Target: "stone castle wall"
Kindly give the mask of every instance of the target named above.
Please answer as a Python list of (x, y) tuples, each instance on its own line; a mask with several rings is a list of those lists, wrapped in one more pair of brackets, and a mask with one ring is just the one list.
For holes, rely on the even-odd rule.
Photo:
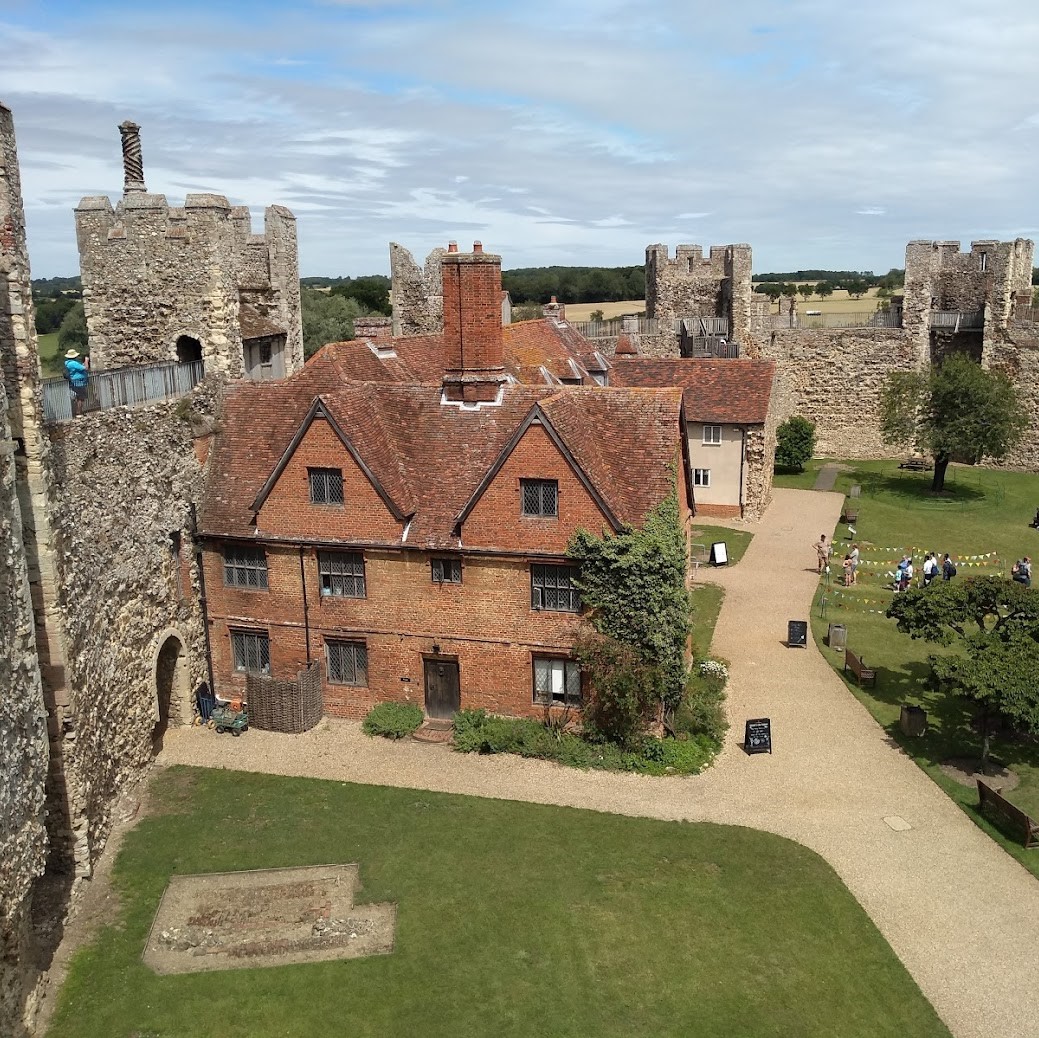
[(443, 300), (442, 261), (448, 250), (437, 248), (428, 254), (423, 268), (419, 267), (410, 251), (401, 245), (390, 242), (390, 258), (392, 305), (392, 336), (439, 335), (443, 328)]
[(1020, 323), (1012, 322), (1007, 332), (989, 343), (986, 348), (984, 362), (986, 366), (1005, 371), (1017, 387), (1030, 421), (1030, 428), (1020, 444), (1005, 460), (1006, 466), (1039, 471), (1039, 325), (1032, 323)]
[(47, 714), (36, 631), (46, 605), (31, 584), (41, 565), (34, 549), (35, 521), (21, 488), (31, 466), (37, 479), (45, 460), (37, 418), (40, 404), (30, 274), (13, 121), (10, 111), (0, 104), (0, 763), (0, 1035), (23, 1035), (23, 1011), (37, 984), (29, 916), (32, 894), (46, 861), (45, 792), (49, 766)]
[(200, 496), (202, 471), (194, 446), (200, 428), (214, 412), (221, 382), (207, 378), (192, 395), (177, 402), (107, 410), (53, 428), (54, 466), (58, 489), (56, 523), (63, 547), (59, 576), (68, 653), (66, 666), (72, 714), (63, 748), (65, 782), (75, 838), (77, 871), (88, 872), (102, 847), (109, 828), (109, 811), (116, 794), (152, 761), (153, 735), (167, 696), (169, 725), (191, 722), (191, 695), (207, 674), (205, 643), (193, 546), (193, 505)]
[[(76, 210), (76, 227), (92, 363), (96, 369), (177, 360), (177, 339), (185, 335), (200, 342), (207, 372), (243, 376), (242, 324), (261, 318), (286, 331), (285, 369), (288, 374), (302, 367), (303, 353), (295, 217), (278, 205), (266, 208), (264, 235), (252, 235), (248, 208), (231, 206), (222, 194), (188, 194), (184, 207), (170, 207), (162, 194), (127, 192), (114, 208), (106, 195), (83, 198)], [(243, 302), (251, 308), (248, 318), (240, 312)]]

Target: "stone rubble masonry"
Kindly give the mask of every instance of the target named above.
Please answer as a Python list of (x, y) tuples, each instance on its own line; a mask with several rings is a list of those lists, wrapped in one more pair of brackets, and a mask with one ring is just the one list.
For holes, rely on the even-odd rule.
[[(51, 564), (50, 554), (36, 540), (49, 534), (45, 507), (47, 468), (46, 442), (40, 426), (41, 407), (30, 274), (13, 121), (10, 111), (0, 104), (0, 762), (0, 1034), (23, 1035), (23, 1015), (39, 994), (29, 922), (31, 896), (46, 862), (45, 793), (49, 768), (47, 712), (37, 635), (48, 633), (43, 619), (48, 604), (40, 592), (41, 568)], [(27, 491), (30, 483), (42, 496), (35, 513)]]
[(677, 245), (675, 258), (670, 259), (667, 245), (655, 244), (646, 248), (646, 317), (663, 321), (692, 316), (728, 318), (731, 339), (743, 343), (750, 332), (753, 309), (751, 277), (752, 253), (750, 245), (742, 244), (710, 247), (708, 260), (703, 258), (702, 247), (695, 245)]
[(419, 268), (411, 252), (399, 244), (390, 242), (390, 260), (392, 307), (392, 337), (439, 334), (443, 326), (443, 296), (442, 261), (448, 250), (441, 248), (434, 248), (427, 257), (423, 268)]
[(122, 195), (114, 209), (108, 196), (83, 197), (76, 210), (76, 227), (92, 366), (99, 369), (177, 360), (177, 340), (184, 335), (200, 342), (207, 372), (244, 376), (241, 307), (286, 333), (284, 364), (286, 375), (301, 369), (303, 362), (302, 329), (295, 218), (289, 210), (276, 204), (266, 208), (263, 235), (252, 234), (249, 208), (232, 205), (220, 194), (190, 194), (182, 207), (170, 207), (164, 195), (135, 190)]
[(88, 874), (102, 847), (110, 825), (109, 810), (122, 787), (137, 777), (153, 758), (153, 732), (160, 715), (159, 696), (169, 695), (169, 724), (189, 723), (192, 716), (191, 694), (207, 674), (198, 574), (193, 555), (193, 505), (200, 495), (202, 468), (196, 456), (196, 441), (212, 420), (223, 382), (210, 376), (188, 398), (146, 407), (108, 409), (53, 428), (52, 436), (58, 495), (56, 521), (63, 549), (59, 567), (62, 615), (67, 639), (67, 668), (71, 714), (63, 747), (65, 784), (71, 812), (77, 874)]

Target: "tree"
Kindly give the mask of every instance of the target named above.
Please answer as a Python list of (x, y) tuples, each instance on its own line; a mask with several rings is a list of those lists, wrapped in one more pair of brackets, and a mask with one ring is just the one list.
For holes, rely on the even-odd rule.
[(797, 295), (797, 286), (792, 283), (784, 283), (781, 287), (781, 294), (785, 297), (792, 299)]
[(929, 657), (932, 679), (937, 686), (959, 694), (980, 706), (982, 735), (981, 770), (985, 774), (989, 759), (992, 721), (997, 715), (1009, 719), (1018, 729), (1039, 734), (1039, 686), (1034, 679), (1039, 670), (1039, 591), (1000, 577), (988, 576), (933, 584), (926, 588), (916, 588), (897, 596), (887, 611), (902, 633), (942, 645), (960, 644), (961, 654)]
[(923, 372), (896, 372), (889, 375), (880, 400), (881, 431), (884, 442), (893, 445), (911, 445), (934, 458), (933, 493), (943, 491), (947, 466), (954, 455), (976, 464), (984, 455), (1000, 461), (1020, 441), (1029, 425), (1018, 390), (1004, 372), (983, 369), (963, 353), (955, 353)]
[(782, 295), (783, 284), (775, 282), (761, 283), (757, 286), (757, 290), (768, 297), (771, 302), (777, 302)]
[(646, 682), (643, 701), (662, 705), (664, 716), (670, 718), (681, 700), (686, 680), (685, 651), (691, 628), (691, 600), (686, 585), (686, 545), (679, 517), (677, 494), (675, 491), (647, 516), (642, 529), (628, 528), (615, 535), (600, 537), (579, 529), (569, 542), (567, 555), (581, 568), (577, 583), (585, 605), (590, 608), (589, 622), (597, 632), (628, 647), (645, 666), (639, 673)]
[(351, 340), (354, 334), (353, 322), (355, 317), (364, 315), (365, 310), (356, 299), (339, 294), (326, 294), (311, 288), (301, 288), (302, 327), (305, 357), (309, 358), (327, 343)]
[(801, 284), (798, 288), (798, 292), (806, 302), (810, 299), (815, 292), (816, 286), (811, 284)]
[(602, 323), (605, 319), (604, 311), (601, 309), (597, 309), (590, 312), (589, 316), (589, 320), (596, 323)]
[(820, 299), (825, 299), (833, 295), (834, 289), (833, 284), (827, 281), (825, 281), (816, 285), (816, 293)]
[(88, 351), (88, 336), (83, 303), (79, 301), (64, 315), (58, 333), (58, 341), (60, 349), (64, 351), (75, 349), (84, 353)]
[(815, 424), (806, 418), (799, 416), (793, 416), (782, 423), (777, 430), (777, 443), (775, 455), (775, 465), (782, 468), (803, 471), (804, 465), (813, 455), (815, 444)]

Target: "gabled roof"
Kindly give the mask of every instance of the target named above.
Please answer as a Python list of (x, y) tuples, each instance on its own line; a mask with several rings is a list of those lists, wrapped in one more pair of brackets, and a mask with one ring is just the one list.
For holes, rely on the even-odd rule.
[(645, 387), (673, 386), (682, 388), (685, 416), (690, 421), (729, 424), (762, 424), (766, 423), (775, 372), (775, 363), (770, 360), (742, 359), (708, 359), (696, 358), (668, 359), (616, 356), (610, 370), (610, 384), (618, 386)]
[(672, 466), (679, 454), (681, 394), (679, 390), (640, 390), (508, 385), (498, 406), (473, 411), (442, 405), (439, 385), (342, 384), (329, 357), (312, 361), (299, 375), (271, 383), (241, 383), (229, 390), (222, 423), (211, 452), (199, 522), (200, 532), (211, 537), (257, 538), (252, 509), (320, 397), (320, 408), (339, 426), (368, 470), (401, 514), (412, 517), (406, 540), (409, 546), (435, 548), (457, 547), (457, 519), (529, 416), (538, 412), (554, 431), (615, 524), (638, 524), (669, 492)]

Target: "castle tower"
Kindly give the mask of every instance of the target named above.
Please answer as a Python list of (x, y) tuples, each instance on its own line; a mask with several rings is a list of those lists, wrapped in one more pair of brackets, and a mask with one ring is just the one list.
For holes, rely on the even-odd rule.
[(420, 268), (409, 250), (394, 242), (390, 242), (390, 257), (392, 310), (392, 333), (393, 337), (440, 334), (443, 324), (443, 297), (442, 262), (446, 252), (441, 248), (433, 249), (425, 260), (424, 267)]
[(124, 192), (114, 208), (107, 196), (85, 197), (76, 209), (76, 223), (92, 368), (97, 369), (179, 361), (204, 361), (206, 372), (261, 379), (282, 377), (299, 370), (303, 362), (301, 315), (295, 219), (290, 211), (277, 205), (266, 208), (264, 234), (252, 235), (248, 208), (233, 206), (220, 194), (188, 194), (183, 207), (170, 207), (164, 195), (146, 191), (139, 126), (128, 121), (120, 125), (124, 170)]
[(688, 317), (723, 318), (728, 322), (727, 334), (736, 342), (746, 342), (750, 332), (752, 304), (751, 272), (752, 268), (752, 252), (749, 244), (711, 246), (708, 259), (704, 259), (702, 247), (695, 245), (678, 245), (674, 259), (670, 259), (667, 245), (655, 244), (646, 248), (646, 291), (647, 317), (666, 322)]

